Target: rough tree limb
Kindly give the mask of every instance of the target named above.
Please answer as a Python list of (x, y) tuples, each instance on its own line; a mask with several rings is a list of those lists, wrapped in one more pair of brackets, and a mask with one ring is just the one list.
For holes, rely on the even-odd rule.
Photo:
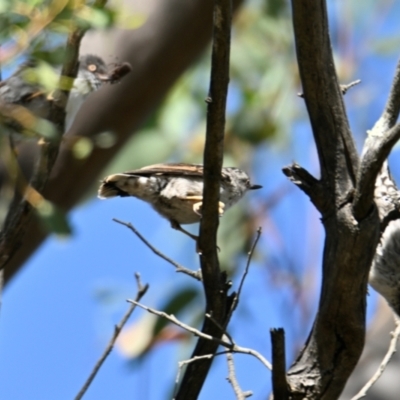
[(279, 328), (277, 329), (271, 329), (270, 331), (272, 347), (272, 382), (273, 394), (275, 399), (284, 400), (288, 400), (288, 386), (286, 378), (286, 367), (285, 344), (285, 336), (283, 328)]
[(397, 124), (387, 131), (385, 132), (384, 136), (376, 140), (371, 140), (366, 144), (366, 148), (363, 156), (356, 188), (353, 205), (353, 211), (356, 219), (360, 219), (366, 215), (370, 210), (374, 195), (375, 182), (380, 171), (383, 165), (390, 153), (393, 147), (400, 138), (400, 124)]
[[(206, 302), (206, 313), (211, 314), (217, 325), (206, 317), (201, 331), (217, 338), (222, 337), (223, 331), (216, 325), (226, 326), (229, 307), (229, 300), (227, 293), (229, 286), (226, 281), (226, 274), (220, 270), (217, 252), (217, 231), (219, 222), (218, 207), (220, 192), (220, 179), (223, 161), (226, 101), (229, 81), (230, 43), (230, 38), (232, 18), (232, 0), (215, 0), (213, 12), (213, 36), (211, 78), (209, 93), (207, 100), (208, 106), (205, 149), (204, 154), (204, 186), (202, 215), (198, 245), (201, 251), (200, 259)], [(197, 399), (214, 358), (206, 358), (194, 363), (189, 364), (182, 379), (181, 385), (176, 396), (177, 400), (183, 400)], [(199, 338), (191, 358), (214, 353), (218, 350), (218, 343)]]
[(382, 136), (386, 131), (394, 126), (398, 118), (400, 111), (400, 61), (399, 59), (396, 69), (389, 96), (385, 106), (385, 108), (381, 116), (373, 128), (370, 134), (373, 137)]
[(326, 200), (327, 207), (323, 213), (323, 220), (326, 236), (323, 258), (323, 278), (319, 308), (311, 333), (304, 348), (288, 372), (289, 391), (293, 399), (337, 399), (362, 353), (365, 333), (365, 318), (366, 296), (368, 273), (379, 237), (379, 216), (371, 200), (369, 213), (361, 220), (357, 221), (354, 217), (351, 203), (358, 173), (359, 161), (348, 123), (334, 65), (329, 35), (326, 5), (324, 1), (306, 0), (292, 0), (293, 12), (293, 21), (298, 61), (305, 101), (310, 119), (319, 157), (321, 173), (320, 187)]
[[(368, 133), (368, 137), (364, 145), (356, 190), (353, 203), (354, 212), (357, 218), (363, 217), (368, 210), (371, 199), (371, 195), (366, 193), (370, 193), (370, 188), (374, 186), (378, 175), (381, 170), (383, 174), (390, 175), (388, 169), (387, 158), (392, 148), (399, 139), (399, 128), (394, 125), (399, 117), (400, 107), (400, 60), (397, 65), (389, 96), (382, 114), (372, 129)], [(380, 207), (379, 211), (382, 222), (381, 227), (382, 232), (390, 220), (399, 219), (399, 214), (400, 204), (388, 204), (384, 207)]]

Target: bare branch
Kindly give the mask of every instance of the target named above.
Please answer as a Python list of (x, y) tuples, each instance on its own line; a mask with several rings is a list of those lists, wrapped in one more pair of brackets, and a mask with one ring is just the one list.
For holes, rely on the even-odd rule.
[[(226, 274), (220, 271), (217, 249), (217, 232), (219, 221), (218, 205), (220, 193), (220, 180), (223, 161), (226, 101), (229, 81), (230, 42), (232, 15), (232, 0), (214, 0), (213, 13), (213, 35), (210, 88), (207, 100), (207, 114), (206, 133), (204, 153), (204, 181), (202, 215), (198, 244), (201, 253), (200, 259), (206, 302), (206, 313), (212, 313), (214, 319), (224, 326), (228, 324), (227, 317), (229, 302), (227, 291), (229, 287), (226, 283)], [(211, 365), (212, 359), (206, 359), (198, 362), (189, 364), (183, 377), (180, 388), (176, 396), (177, 400), (185, 400), (198, 397)], [(193, 352), (192, 356), (198, 356), (215, 353), (218, 347), (217, 343), (199, 339)], [(213, 336), (220, 336), (222, 333), (209, 319), (205, 319), (202, 331)]]
[(346, 94), (348, 90), (357, 85), (362, 81), (358, 79), (358, 80), (353, 81), (347, 84), (340, 84), (341, 93), (344, 95)]
[(358, 220), (364, 217), (371, 209), (374, 195), (374, 191), (376, 179), (385, 161), (389, 155), (391, 150), (400, 138), (400, 124), (397, 124), (388, 131), (383, 136), (376, 140), (368, 142), (368, 147), (363, 156), (356, 188), (353, 204), (354, 215)]
[(228, 317), (228, 321), (229, 321), (231, 317), (239, 302), (241, 293), (244, 283), (245, 280), (249, 270), (251, 262), (254, 252), (259, 240), (262, 233), (262, 228), (260, 227), (259, 226), (256, 236), (249, 252), (248, 253), (247, 261), (244, 272), (241, 279), (237, 293), (233, 297), (231, 306), (229, 312)]
[(386, 368), (392, 357), (396, 351), (397, 342), (398, 342), (400, 334), (400, 321), (396, 316), (395, 318), (396, 326), (395, 331), (391, 332), (392, 338), (388, 350), (386, 354), (374, 375), (371, 378), (364, 386), (351, 400), (358, 400), (366, 396), (368, 391), (377, 381), (383, 373)]
[(251, 355), (258, 359), (266, 368), (272, 371), (273, 368), (271, 363), (258, 352), (253, 349), (247, 348), (242, 347), (235, 344), (235, 345), (231, 350), (231, 352)]
[(188, 275), (202, 282), (201, 274), (201, 270), (196, 272), (186, 268), (182, 266), (173, 260), (168, 257), (148, 242), (132, 224), (113, 218), (113, 221), (127, 227), (155, 254), (169, 263), (175, 267), (177, 272), (183, 273)]
[(201, 258), (208, 259), (207, 263), (202, 261), (203, 276), (207, 270), (207, 277), (204, 276), (206, 296), (213, 298), (213, 294), (207, 294), (208, 288), (212, 285), (207, 285), (211, 280), (215, 280), (216, 276), (219, 272), (216, 241), (216, 235), (219, 222), (218, 205), (220, 193), (220, 179), (223, 161), (226, 101), (229, 81), (230, 43), (232, 12), (231, 0), (215, 0), (213, 12), (213, 39), (211, 69), (211, 76), (208, 101), (207, 115), (206, 138), (204, 152), (204, 184), (202, 216), (200, 227), (199, 245), (203, 254)]
[(285, 347), (285, 338), (284, 331), (281, 327), (277, 329), (270, 329), (272, 348), (272, 363), (273, 367), (272, 372), (272, 382), (274, 399), (284, 400), (288, 400), (288, 384), (286, 378), (286, 370)]
[(226, 354), (228, 367), (229, 374), (227, 378), (228, 381), (231, 385), (234, 391), (237, 400), (244, 400), (249, 397), (251, 397), (253, 393), (250, 391), (243, 392), (238, 382), (236, 377), (234, 363), (233, 356), (230, 352)]
[(373, 206), (365, 217), (357, 221), (354, 217), (352, 204), (359, 166), (359, 160), (355, 144), (350, 131), (342, 96), (335, 70), (329, 33), (326, 1), (304, 0), (292, 0), (293, 20), (297, 55), (305, 102), (309, 115), (320, 163), (321, 177), (318, 186), (321, 194), (314, 197), (320, 200), (314, 202), (322, 212), (322, 219), (326, 234), (323, 256), (323, 278), (318, 311), (310, 334), (304, 347), (287, 373), (289, 395), (295, 400), (306, 398), (338, 398), (361, 355), (365, 337), (365, 314), (368, 273), (379, 238), (379, 214)]
[[(345, 95), (349, 89), (357, 85), (362, 81), (360, 80), (356, 80), (346, 84), (340, 84), (340, 88), (342, 95)], [(298, 96), (302, 98), (304, 98), (304, 94), (302, 93), (298, 93)]]
[(232, 348), (232, 344), (221, 339), (217, 337), (214, 337), (188, 325), (178, 320), (174, 315), (170, 315), (162, 311), (159, 311), (141, 304), (134, 300), (128, 300), (128, 302), (136, 305), (152, 314), (159, 316), (166, 319), (171, 322), (180, 327), (186, 330), (196, 336), (204, 339), (216, 342), (218, 344), (228, 348)]
[[(146, 306), (134, 300), (126, 300), (153, 314), (157, 315), (166, 319), (178, 326), (186, 330), (196, 336), (203, 339), (216, 343), (217, 345), (221, 345), (227, 348), (232, 352), (252, 355), (256, 358), (265, 366), (272, 371), (272, 366), (261, 354), (256, 351), (252, 349), (242, 347), (230, 342), (226, 341), (225, 336), (227, 340), (229, 338), (225, 335), (221, 340), (219, 337), (214, 337), (201, 331), (186, 324), (178, 320), (174, 315), (170, 315), (166, 313)], [(202, 356), (195, 356), (191, 359), (196, 359), (203, 360)], [(208, 355), (205, 359), (209, 359)]]
[(212, 316), (211, 314), (207, 313), (206, 312), (205, 317), (211, 320), (220, 330), (224, 335), (223, 337), (226, 336), (226, 337), (233, 346), (234, 343), (233, 339), (231, 336), (225, 329), (225, 328), (220, 325)]
[(384, 135), (386, 131), (387, 131), (394, 126), (398, 118), (400, 110), (400, 61), (399, 59), (396, 69), (390, 93), (384, 110), (381, 116), (374, 126), (371, 132), (371, 136), (376, 137), (380, 137)]
[(357, 219), (362, 218), (371, 209), (373, 198), (376, 179), (384, 163), (393, 147), (400, 138), (399, 127), (395, 124), (398, 118), (400, 110), (400, 60), (397, 65), (390, 93), (384, 110), (381, 116), (375, 124), (371, 131), (368, 132), (368, 136), (363, 149), (363, 155), (353, 205), (354, 212)]
[(317, 209), (323, 214), (327, 208), (326, 199), (322, 190), (321, 183), (313, 176), (306, 170), (296, 163), (293, 163), (292, 165), (282, 168), (283, 173), (288, 177), (290, 181), (300, 188), (303, 192), (307, 194)]
[[(136, 303), (131, 303), (130, 307), (119, 323), (115, 327), (113, 335), (104, 352), (95, 365), (93, 369), (88, 378), (79, 392), (75, 398), (75, 400), (80, 400), (84, 395), (108, 356), (111, 352), (118, 337), (121, 331), (132, 314), (136, 307)], [(135, 276), (137, 283), (138, 289), (135, 300), (138, 301), (144, 296), (149, 287), (148, 283), (144, 286), (143, 286), (140, 279), (140, 275), (136, 272)]]
[[(349, 127), (342, 96), (336, 74), (329, 35), (327, 12), (325, 2), (320, 2), (317, 6), (314, 0), (292, 0), (293, 20), (297, 55), (305, 102), (307, 107), (320, 162), (321, 180), (325, 186), (331, 188), (331, 205), (332, 209), (340, 203), (342, 197), (352, 189), (356, 178), (358, 166), (358, 154)], [(342, 179), (337, 179), (338, 175)]]

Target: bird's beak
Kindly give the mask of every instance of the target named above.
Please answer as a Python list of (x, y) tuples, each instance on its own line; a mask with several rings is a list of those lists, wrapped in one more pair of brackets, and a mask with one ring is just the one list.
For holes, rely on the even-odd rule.
[(99, 79), (103, 82), (109, 82), (112, 84), (118, 82), (126, 75), (131, 72), (132, 68), (132, 67), (129, 63), (125, 62), (124, 63), (116, 65), (113, 69), (106, 74), (102, 73), (103, 74), (97, 74), (98, 79)]
[(106, 74), (98, 74), (96, 75), (99, 80), (103, 82), (109, 82), (113, 79), (112, 78), (110, 75)]
[(260, 185), (254, 184), (256, 185), (251, 185), (249, 188), (249, 190), (254, 190), (262, 188), (262, 186)]

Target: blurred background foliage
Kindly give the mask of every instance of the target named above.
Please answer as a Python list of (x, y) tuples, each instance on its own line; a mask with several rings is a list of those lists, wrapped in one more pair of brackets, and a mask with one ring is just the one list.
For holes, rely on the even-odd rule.
[(0, 5), (0, 39), (2, 46), (0, 61), (2, 66), (6, 66), (10, 63), (17, 63), (21, 62), (21, 57), (44, 61), (53, 65), (60, 65), (65, 58), (65, 44), (66, 38), (71, 31), (78, 28), (85, 29), (93, 28), (102, 29), (117, 25), (117, 9), (109, 6), (104, 8), (93, 2), (91, 4), (81, 0), (3, 0)]
[[(255, 300), (244, 301), (244, 307), (238, 310), (239, 318), (254, 325), (264, 317), (263, 329), (280, 324), (286, 328), (288, 359), (292, 359), (304, 341), (316, 310), (319, 287), (323, 234), (317, 214), (303, 194), (293, 187), (280, 172), (280, 168), (296, 160), (318, 177), (318, 163), (303, 101), (296, 94), (301, 91), (295, 54), (289, 2), (281, 0), (247, 0), (236, 16), (232, 32), (231, 71), (226, 125), (225, 164), (241, 167), (249, 172), (255, 182), (263, 185), (264, 189), (247, 197), (222, 218), (218, 238), (221, 264), (236, 285), (246, 260), (246, 256), (258, 226), (262, 226), (265, 233), (254, 256), (253, 268), (273, 309), (256, 316)], [(396, 16), (400, 9), (398, 4), (391, 0), (376, 2), (369, 0), (361, 3), (344, 1), (328, 2), (332, 40), (339, 79), (342, 84), (360, 78), (363, 82), (345, 96), (350, 121), (359, 149), (364, 141), (366, 130), (372, 126), (382, 109), (388, 91), (400, 40)], [(140, 13), (126, 13), (123, 5), (116, 2), (100, 10), (81, 1), (4, 0), (0, 4), (0, 59), (4, 79), (21, 61), (32, 57), (50, 65), (59, 65), (63, 60), (66, 35), (72, 27), (103, 29), (114, 27), (133, 30), (145, 22), (145, 16)], [(210, 71), (210, 48), (174, 85), (160, 106), (125, 146), (115, 159), (99, 173), (99, 179), (107, 174), (137, 168), (159, 162), (202, 162), (206, 116), (206, 102)], [(183, 339), (187, 345), (187, 336), (147, 314), (143, 314), (125, 331), (118, 345), (120, 352), (130, 360), (141, 359), (157, 343)], [(159, 308), (170, 311), (190, 324), (198, 326), (203, 310), (200, 285), (185, 281), (174, 288), (168, 295), (155, 300)], [(96, 290), (96, 299), (105, 310), (121, 311), (121, 298), (126, 295), (126, 289), (106, 283)], [(89, 143), (81, 142), (74, 155), (85, 158), (93, 146), (113, 146), (113, 132), (104, 132)], [(7, 139), (1, 136), (1, 156), (6, 162), (10, 158)], [(10, 188), (4, 188), (9, 194), (2, 197), (0, 206), (4, 216), (7, 204), (3, 199), (10, 198)], [(195, 255), (192, 248), (185, 258), (189, 265), (195, 265)], [(96, 181), (84, 200), (92, 199), (97, 189)], [(400, 170), (394, 161), (393, 170), (395, 176), (400, 176)], [(233, 325), (233, 330), (238, 331), (238, 325)]]

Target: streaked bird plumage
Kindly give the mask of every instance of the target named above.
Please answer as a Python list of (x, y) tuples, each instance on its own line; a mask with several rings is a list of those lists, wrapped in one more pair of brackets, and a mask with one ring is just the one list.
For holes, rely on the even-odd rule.
[[(372, 287), (385, 298), (397, 315), (400, 316), (400, 219), (396, 219), (389, 222), (382, 233), (371, 268), (369, 276), (369, 282)], [(375, 200), (382, 221), (390, 212), (400, 207), (400, 195), (395, 183), (392, 178), (386, 161), (383, 166), (381, 172), (377, 178), (375, 190)]]
[[(203, 189), (203, 165), (178, 163), (176, 164), (160, 164), (152, 165), (135, 170), (111, 175), (104, 178), (98, 191), (98, 197), (104, 199), (118, 196), (122, 197), (131, 196), (136, 197), (151, 204), (156, 211), (171, 222), (172, 227), (180, 230), (180, 224), (192, 224), (200, 221)], [(233, 167), (224, 167), (222, 171), (220, 185), (220, 215), (243, 197), (247, 191), (261, 188), (261, 186), (251, 184), (249, 177), (244, 171)]]

